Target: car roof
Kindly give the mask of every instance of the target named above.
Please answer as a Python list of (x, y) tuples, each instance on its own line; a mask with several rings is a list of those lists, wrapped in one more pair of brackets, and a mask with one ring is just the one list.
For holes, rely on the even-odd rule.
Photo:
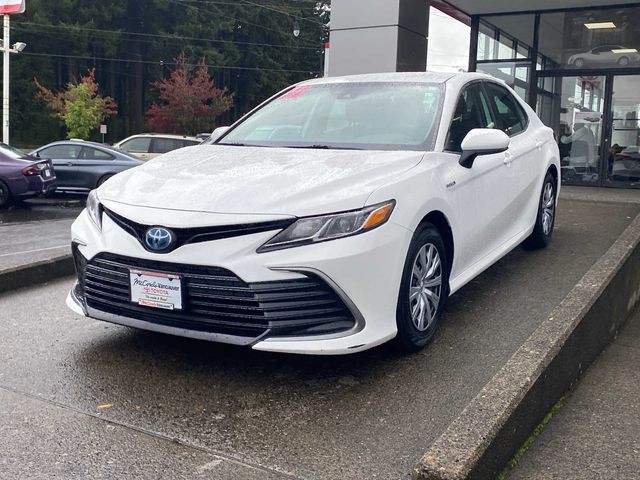
[(330, 77), (308, 80), (300, 83), (299, 85), (330, 84), (349, 83), (429, 83), (444, 84), (452, 80), (461, 80), (468, 81), (476, 79), (487, 79), (496, 80), (496, 78), (486, 74), (471, 72), (448, 73), (442, 72), (390, 72), (388, 73), (378, 73), (354, 75), (335, 77)]
[(69, 140), (64, 140), (52, 142), (43, 146), (38, 149), (39, 150), (53, 146), (60, 145), (66, 145), (70, 144), (75, 145), (96, 147), (111, 150), (111, 147), (97, 142), (88, 141), (77, 139), (71, 139)]
[(199, 139), (195, 137), (191, 136), (183, 135), (170, 134), (148, 133), (144, 133), (140, 134), (136, 134), (128, 137), (122, 140), (118, 143), (134, 138), (149, 137), (156, 137), (161, 138), (176, 139), (191, 140), (198, 141)]

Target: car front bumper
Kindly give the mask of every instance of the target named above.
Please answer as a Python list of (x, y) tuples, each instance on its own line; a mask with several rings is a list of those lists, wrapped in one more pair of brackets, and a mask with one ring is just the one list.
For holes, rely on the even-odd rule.
[[(82, 300), (71, 290), (66, 303), (78, 314), (118, 324), (182, 336), (249, 346), (257, 350), (306, 354), (345, 354), (358, 352), (383, 343), (396, 336), (396, 306), (405, 257), (413, 233), (390, 221), (379, 229), (360, 235), (312, 245), (258, 254), (255, 250), (277, 233), (272, 231), (206, 242), (185, 245), (168, 254), (150, 253), (138, 241), (104, 214), (102, 231), (97, 230), (85, 210), (72, 226), (72, 237), (78, 253), (89, 262), (127, 258), (140, 262), (144, 265), (168, 265), (176, 272), (201, 268), (223, 269), (251, 289), (258, 287), (276, 285), (280, 296), (289, 283), (315, 281), (318, 288), (330, 290), (336, 304), (344, 306), (352, 316), (352, 325), (328, 333), (308, 331), (298, 334), (292, 329), (272, 328), (260, 335), (244, 335), (233, 329), (211, 329), (191, 328), (190, 324), (160, 321), (165, 313), (151, 309), (130, 313), (126, 310), (115, 310)], [(283, 304), (294, 300), (281, 296)], [(266, 318), (276, 314), (267, 311)], [(131, 303), (131, 307), (139, 310), (137, 305)]]

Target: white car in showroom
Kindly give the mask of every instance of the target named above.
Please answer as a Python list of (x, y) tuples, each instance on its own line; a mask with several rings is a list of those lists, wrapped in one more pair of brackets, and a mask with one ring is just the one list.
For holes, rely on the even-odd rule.
[(434, 338), (447, 298), (522, 242), (536, 249), (547, 245), (552, 235), (559, 189), (559, 152), (551, 130), (505, 84), (489, 76), (476, 74), (395, 73), (311, 80), (293, 86), (271, 98), (222, 133), (214, 144), (179, 149), (114, 177), (90, 194), (86, 208), (72, 226), (72, 246), (78, 279), (66, 302), (78, 314), (112, 323), (188, 337), (249, 346), (256, 350), (310, 354), (346, 354), (368, 349), (392, 339), (408, 351), (420, 349)]

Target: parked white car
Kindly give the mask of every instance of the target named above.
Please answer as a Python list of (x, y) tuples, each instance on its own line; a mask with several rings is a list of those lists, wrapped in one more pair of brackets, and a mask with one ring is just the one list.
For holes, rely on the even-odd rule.
[(576, 54), (569, 57), (568, 64), (577, 68), (600, 66), (618, 66), (623, 67), (640, 62), (640, 54), (636, 48), (629, 48), (621, 46), (609, 45), (602, 45), (594, 48), (586, 52)]
[(249, 346), (257, 350), (311, 354), (345, 354), (361, 351), (394, 339), (407, 350), (421, 349), (433, 338), (448, 297), (524, 241), (531, 247), (545, 247), (552, 236), (558, 195), (559, 153), (551, 131), (504, 83), (482, 74), (399, 73), (312, 80), (291, 87), (259, 106), (221, 135), (216, 144), (188, 148), (166, 154), (136, 169), (122, 173), (91, 193), (86, 209), (71, 227), (78, 281), (66, 301), (76, 313), (104, 321), (183, 336)]
[(113, 147), (143, 160), (149, 160), (163, 154), (177, 149), (200, 144), (204, 139), (194, 137), (165, 134), (151, 134), (145, 134), (133, 135), (113, 145)]

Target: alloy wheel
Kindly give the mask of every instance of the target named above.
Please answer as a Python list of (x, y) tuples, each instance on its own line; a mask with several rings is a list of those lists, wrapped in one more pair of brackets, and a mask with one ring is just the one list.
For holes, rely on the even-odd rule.
[(435, 320), (440, 302), (440, 298), (442, 291), (442, 265), (440, 255), (435, 245), (428, 243), (421, 247), (416, 256), (413, 263), (409, 293), (409, 301), (412, 323), (417, 330), (422, 332), (428, 329)]
[(555, 209), (555, 191), (553, 183), (546, 183), (543, 191), (542, 208), (542, 222), (543, 232), (545, 236), (550, 235), (554, 223)]

